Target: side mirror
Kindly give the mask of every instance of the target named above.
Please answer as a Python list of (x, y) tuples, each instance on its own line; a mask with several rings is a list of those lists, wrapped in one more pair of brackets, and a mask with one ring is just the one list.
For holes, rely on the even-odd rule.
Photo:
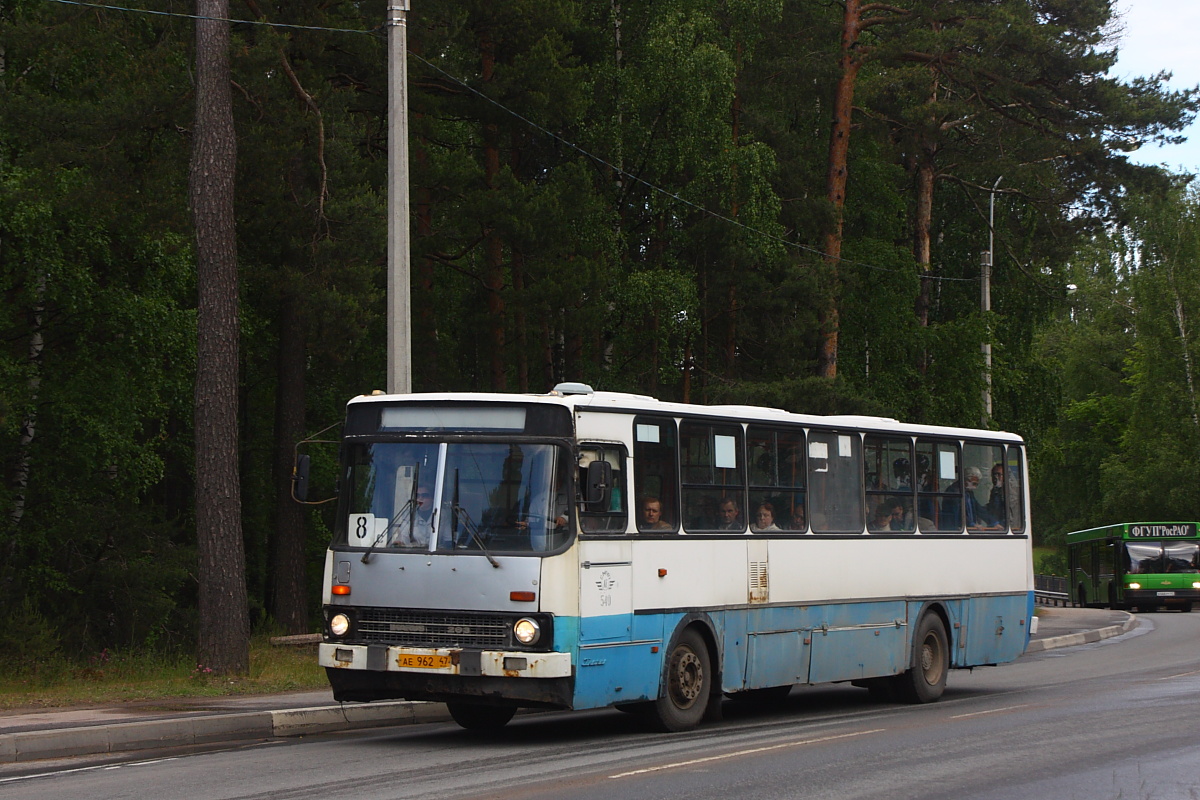
[(292, 493), (293, 499), (299, 502), (306, 502), (310, 469), (310, 456), (307, 454), (301, 454), (297, 456), (292, 476)]
[(612, 475), (612, 466), (606, 461), (599, 460), (591, 462), (587, 467), (586, 476), (586, 485), (584, 489), (584, 499), (586, 504), (590, 506), (599, 506), (604, 509), (611, 489)]

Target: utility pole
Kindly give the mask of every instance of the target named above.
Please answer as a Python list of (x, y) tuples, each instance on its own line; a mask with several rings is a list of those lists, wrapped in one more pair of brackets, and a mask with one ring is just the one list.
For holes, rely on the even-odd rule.
[(992, 352), (989, 314), (991, 309), (991, 295), (990, 288), (992, 267), (994, 263), (994, 202), (995, 194), (1003, 176), (999, 176), (990, 191), (989, 210), (988, 249), (981, 256), (981, 310), (984, 316), (985, 328), (985, 337), (982, 349), (985, 365), (983, 396), (984, 410), (981, 427), (989, 428), (993, 412), (992, 393)]
[(388, 334), (387, 357), (387, 393), (408, 393), (412, 391), (410, 330), (411, 326), (409, 162), (408, 139), (408, 95), (406, 31), (409, 0), (389, 0), (387, 13), (389, 70), (388, 135), (388, 237), (387, 326)]

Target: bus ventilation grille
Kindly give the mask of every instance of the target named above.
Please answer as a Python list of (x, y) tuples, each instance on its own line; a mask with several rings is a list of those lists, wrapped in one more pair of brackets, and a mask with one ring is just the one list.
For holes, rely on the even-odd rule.
[(458, 613), (417, 612), (392, 609), (364, 609), (360, 612), (358, 624), (358, 638), (365, 641), (410, 646), (433, 647), (501, 648), (508, 645), (511, 622), (507, 617)]
[(768, 561), (750, 561), (749, 566), (749, 594), (748, 598), (750, 603), (765, 603), (769, 601)]

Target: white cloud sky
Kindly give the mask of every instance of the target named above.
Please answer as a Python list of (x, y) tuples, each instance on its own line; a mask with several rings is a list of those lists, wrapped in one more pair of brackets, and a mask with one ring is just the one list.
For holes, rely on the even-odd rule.
[[(1172, 89), (1190, 88), (1200, 84), (1200, 47), (1195, 40), (1200, 33), (1200, 0), (1117, 0), (1114, 7), (1121, 18), (1119, 24), (1123, 30), (1118, 41), (1119, 59), (1111, 75), (1123, 79), (1151, 75), (1166, 69), (1174, 74), (1170, 85)], [(1165, 147), (1145, 147), (1130, 156), (1138, 163), (1163, 164), (1172, 169), (1200, 173), (1200, 123), (1194, 123), (1182, 133), (1190, 138), (1185, 144)]]

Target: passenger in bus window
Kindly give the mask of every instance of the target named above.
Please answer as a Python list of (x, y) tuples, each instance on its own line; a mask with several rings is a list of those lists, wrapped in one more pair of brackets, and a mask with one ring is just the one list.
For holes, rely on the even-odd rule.
[[(971, 466), (964, 470), (965, 494), (965, 518), (967, 528), (974, 530), (994, 530), (1002, 528), (990, 516), (985, 506), (976, 498), (975, 494), (982, 479), (983, 471), (977, 467)], [(942, 527), (953, 526), (959, 518), (960, 509), (964, 508), (958, 496), (948, 498), (944, 501), (942, 509)], [(947, 488), (948, 492), (959, 491), (959, 482), (956, 481)]]
[(777, 531), (781, 530), (779, 526), (775, 523), (774, 512), (775, 514), (774, 506), (768, 502), (764, 502), (757, 507), (755, 515), (755, 521), (751, 526), (751, 530), (756, 532)]
[(912, 531), (914, 527), (914, 520), (910, 501), (896, 497), (891, 497), (888, 501), (890, 510), (889, 525), (891, 531)]
[(718, 507), (718, 519), (717, 530), (745, 530), (745, 524), (741, 518), (740, 513), (740, 507), (736, 499), (731, 497), (727, 497), (722, 499)]
[(876, 505), (872, 518), (868, 525), (870, 531), (877, 532), (890, 531), (893, 515), (892, 504), (888, 501), (882, 501)]
[(918, 495), (918, 507), (917, 512), (919, 517), (930, 522), (926, 529), (932, 529), (936, 527), (933, 521), (938, 518), (936, 504), (933, 494), (937, 492), (937, 483), (932, 472), (929, 458), (923, 454), (917, 454), (917, 470), (916, 474)]
[(662, 519), (662, 512), (661, 501), (656, 496), (646, 496), (639, 502), (639, 517), (638, 526), (641, 531), (658, 531), (673, 530), (672, 525)]
[(1006, 502), (1004, 484), (1004, 469), (1003, 464), (997, 463), (992, 466), (991, 473), (992, 486), (986, 508), (989, 515), (993, 521), (1003, 525), (1006, 513)]
[(804, 531), (807, 529), (805, 506), (801, 503), (794, 508), (791, 530)]

